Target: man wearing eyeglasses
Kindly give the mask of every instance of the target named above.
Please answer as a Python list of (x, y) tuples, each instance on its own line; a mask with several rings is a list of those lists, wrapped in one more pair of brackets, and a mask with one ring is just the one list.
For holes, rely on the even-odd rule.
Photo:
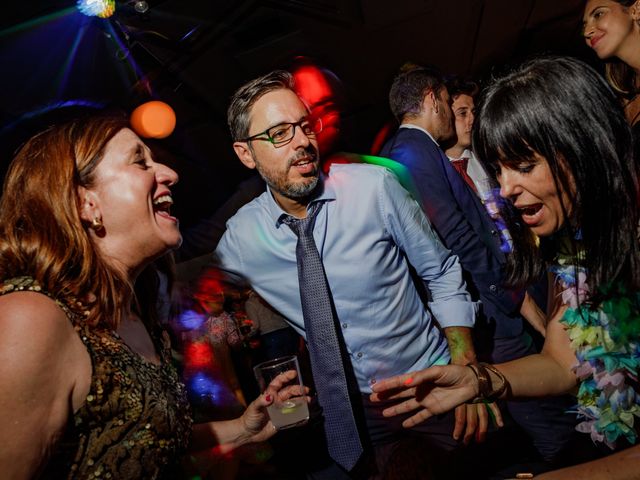
[[(294, 92), (291, 75), (278, 70), (246, 84), (234, 94), (227, 114), (236, 154), (246, 167), (258, 170), (269, 190), (239, 210), (230, 220), (215, 253), (217, 265), (233, 277), (242, 278), (307, 339), (320, 406), (324, 409), (326, 441), (334, 461), (312, 450), (313, 461), (306, 465), (312, 478), (367, 478), (374, 454), (379, 467), (384, 461), (382, 453), (403, 434), (402, 417), (387, 418), (381, 413), (385, 405), (373, 404), (368, 398), (375, 380), (451, 361), (448, 344), (470, 363), (475, 360), (472, 347), (463, 341), (474, 322), (475, 307), (467, 293), (457, 258), (442, 246), (417, 202), (403, 189), (390, 171), (373, 165), (353, 164), (334, 164), (325, 176), (321, 171), (316, 137), (323, 124), (310, 116), (307, 108)], [(312, 219), (312, 240), (319, 255), (327, 289), (310, 287), (300, 271), (307, 260), (292, 223)], [(316, 345), (318, 332), (313, 331), (314, 298), (320, 303), (328, 294), (340, 352), (330, 359), (322, 358), (333, 340)], [(319, 384), (320, 365), (339, 366), (351, 388), (355, 386), (337, 417), (332, 401)], [(453, 414), (431, 419), (414, 428), (412, 433), (424, 435), (438, 450), (451, 450), (459, 445), (452, 437), (454, 426)], [(351, 434), (334, 429), (332, 422), (345, 420), (340, 417), (354, 416), (360, 446), (353, 447)], [(410, 272), (412, 266), (428, 290), (429, 308), (425, 308)]]

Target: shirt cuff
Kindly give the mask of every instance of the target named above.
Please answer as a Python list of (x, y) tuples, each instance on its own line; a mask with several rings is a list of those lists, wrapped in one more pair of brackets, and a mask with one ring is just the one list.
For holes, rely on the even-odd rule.
[(450, 299), (445, 301), (429, 302), (429, 307), (435, 318), (441, 328), (456, 327), (464, 327), (473, 328), (479, 306), (477, 302), (454, 299)]

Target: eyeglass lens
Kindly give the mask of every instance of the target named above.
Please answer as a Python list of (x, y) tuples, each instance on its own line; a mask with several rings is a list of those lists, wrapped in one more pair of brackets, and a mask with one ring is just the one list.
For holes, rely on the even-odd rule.
[(294, 123), (287, 123), (275, 126), (268, 130), (267, 134), (271, 139), (274, 144), (285, 142), (291, 140), (295, 134), (295, 127), (299, 126), (305, 135), (310, 136), (314, 136), (322, 131), (322, 123), (320, 119), (306, 120)]

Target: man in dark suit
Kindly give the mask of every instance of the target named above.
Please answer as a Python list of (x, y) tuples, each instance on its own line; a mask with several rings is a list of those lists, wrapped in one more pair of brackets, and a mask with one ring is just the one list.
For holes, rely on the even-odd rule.
[[(503, 266), (505, 262), (500, 231), (494, 223), (474, 190), (471, 179), (464, 170), (457, 171), (439, 146), (455, 139), (454, 118), (451, 108), (451, 100), (441, 75), (433, 69), (414, 66), (400, 73), (394, 80), (389, 96), (391, 109), (400, 124), (397, 133), (387, 141), (380, 154), (404, 165), (410, 172), (420, 197), (423, 208), (446, 246), (459, 257), (472, 296), (481, 303), (475, 329), (477, 351), (479, 359), (494, 362), (502, 362), (535, 353), (531, 338), (525, 331), (521, 308), (526, 295), (525, 308), (533, 303), (524, 290), (504, 288)], [(510, 402), (507, 407), (512, 416), (531, 436), (537, 449), (545, 460), (552, 460), (571, 435), (574, 421), (562, 413), (565, 405), (546, 405), (537, 400), (523, 402)]]

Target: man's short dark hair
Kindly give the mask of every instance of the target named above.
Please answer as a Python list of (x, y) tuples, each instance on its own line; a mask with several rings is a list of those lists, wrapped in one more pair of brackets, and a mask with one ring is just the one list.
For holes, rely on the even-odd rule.
[(479, 92), (479, 84), (469, 78), (462, 77), (458, 76), (454, 76), (446, 80), (446, 86), (449, 93), (452, 99), (460, 95), (467, 95), (475, 99), (475, 98)]
[(293, 77), (289, 72), (282, 70), (276, 70), (251, 81), (242, 86), (232, 95), (230, 104), (227, 111), (227, 120), (231, 135), (234, 141), (241, 141), (249, 136), (250, 118), (249, 120), (250, 111), (255, 102), (264, 95), (269, 92), (281, 89), (288, 89), (293, 91), (294, 82)]
[(441, 90), (444, 86), (444, 81), (441, 73), (436, 69), (432, 67), (426, 67), (410, 64), (403, 67), (395, 78), (392, 84), (389, 95), (389, 101), (391, 110), (396, 119), (400, 122), (406, 117), (415, 117), (422, 111), (422, 103), (426, 94), (432, 90), (438, 97)]

